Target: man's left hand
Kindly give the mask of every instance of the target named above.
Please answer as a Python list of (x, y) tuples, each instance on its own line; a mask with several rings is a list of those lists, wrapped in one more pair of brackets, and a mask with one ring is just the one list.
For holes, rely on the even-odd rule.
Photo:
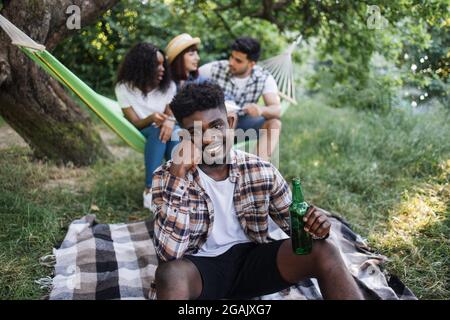
[(257, 117), (262, 115), (262, 110), (260, 106), (254, 103), (250, 103), (252, 104), (247, 104), (243, 107), (243, 111), (247, 114), (253, 117)]
[(327, 236), (330, 232), (331, 224), (327, 215), (322, 209), (317, 208), (313, 206), (310, 206), (304, 218), (305, 224), (305, 230), (314, 236), (319, 238), (323, 238)]

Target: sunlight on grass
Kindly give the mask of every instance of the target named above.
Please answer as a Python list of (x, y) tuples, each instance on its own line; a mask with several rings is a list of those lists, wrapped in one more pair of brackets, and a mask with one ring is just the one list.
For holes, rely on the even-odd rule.
[[(401, 247), (405, 245), (414, 246), (414, 241), (416, 237), (426, 230), (430, 228), (435, 224), (444, 222), (446, 218), (445, 215), (446, 206), (444, 199), (437, 197), (437, 193), (443, 191), (439, 190), (442, 186), (438, 185), (430, 185), (424, 187), (420, 192), (412, 196), (407, 192), (404, 193), (403, 200), (397, 207), (393, 209), (392, 215), (387, 226), (388, 232), (384, 234), (376, 234), (372, 235), (378, 244), (390, 248)], [(445, 186), (445, 192), (450, 194), (450, 186)]]
[(419, 298), (441, 299), (450, 297), (449, 276), (450, 237), (449, 216), (450, 197), (449, 193), (450, 161), (450, 124), (447, 112), (423, 114), (419, 117), (404, 111), (394, 111), (386, 115), (367, 112), (358, 112), (344, 108), (336, 110), (316, 100), (303, 100), (300, 105), (291, 107), (288, 118), (284, 116), (280, 155), (280, 170), (287, 180), (294, 176), (299, 176), (303, 179), (305, 196), (307, 200), (345, 218), (359, 234), (369, 238), (372, 247), (390, 258), (386, 270), (399, 276)]
[[(401, 276), (407, 285), (414, 287), (419, 298), (427, 292), (428, 298), (443, 298), (448, 297), (450, 290), (449, 285), (450, 269), (449, 265), (450, 245), (450, 228), (449, 224), (450, 206), (450, 160), (440, 163), (441, 174), (436, 178), (437, 182), (426, 184), (416, 188), (416, 192), (412, 195), (406, 190), (403, 195), (402, 201), (391, 210), (389, 220), (386, 226), (385, 232), (374, 233), (369, 236), (369, 240), (379, 251), (392, 256), (389, 267)], [(416, 278), (420, 273), (420, 281)]]

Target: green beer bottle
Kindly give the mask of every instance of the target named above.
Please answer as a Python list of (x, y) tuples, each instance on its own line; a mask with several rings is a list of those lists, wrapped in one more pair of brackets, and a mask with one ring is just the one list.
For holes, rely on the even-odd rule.
[(303, 219), (306, 214), (309, 207), (308, 203), (304, 201), (304, 198), (301, 186), (300, 178), (294, 178), (292, 181), (293, 186), (292, 191), (292, 202), (289, 209), (290, 213), (291, 231), (292, 247), (295, 254), (302, 255), (306, 255), (311, 253), (312, 247), (312, 238), (310, 234), (304, 230), (305, 224)]

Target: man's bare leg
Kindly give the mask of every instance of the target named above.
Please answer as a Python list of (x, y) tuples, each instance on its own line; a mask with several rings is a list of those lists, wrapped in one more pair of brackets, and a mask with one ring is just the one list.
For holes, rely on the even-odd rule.
[(277, 264), (282, 278), (291, 283), (296, 283), (307, 278), (317, 278), (324, 299), (347, 300), (357, 300), (364, 298), (356, 283), (346, 266), (338, 250), (330, 240), (322, 240), (314, 241), (312, 253), (308, 255), (297, 255), (293, 253), (292, 248), (291, 240), (287, 238), (280, 247), (277, 257)]
[(192, 262), (186, 259), (181, 259), (163, 263), (159, 265), (155, 273), (156, 293), (158, 300), (182, 300), (195, 299), (200, 296), (202, 289), (202, 281), (201, 276), (198, 270)]
[(270, 119), (265, 121), (261, 128), (264, 129), (259, 137), (257, 145), (257, 152), (258, 156), (267, 161), (269, 161), (272, 154), (278, 144), (282, 126), (280, 119)]

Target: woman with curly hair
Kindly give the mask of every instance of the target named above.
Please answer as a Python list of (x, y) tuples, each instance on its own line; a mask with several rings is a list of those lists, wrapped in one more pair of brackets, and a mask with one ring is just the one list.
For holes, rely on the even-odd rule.
[(144, 193), (144, 207), (151, 208), (151, 189), (153, 172), (160, 165), (163, 158), (170, 160), (173, 149), (179, 141), (174, 131), (176, 124), (169, 105), (176, 92), (176, 86), (171, 79), (164, 53), (160, 49), (149, 43), (139, 43), (130, 49), (119, 68), (115, 90), (116, 97), (125, 117), (137, 128), (138, 128), (147, 139), (144, 152), (146, 172), (146, 187)]
[(204, 82), (206, 78), (199, 76), (199, 72), (198, 69), (200, 60), (198, 46), (201, 42), (200, 37), (192, 38), (189, 34), (185, 33), (175, 37), (170, 41), (165, 50), (170, 68), (172, 78), (177, 86), (177, 91), (187, 83), (199, 83)]

